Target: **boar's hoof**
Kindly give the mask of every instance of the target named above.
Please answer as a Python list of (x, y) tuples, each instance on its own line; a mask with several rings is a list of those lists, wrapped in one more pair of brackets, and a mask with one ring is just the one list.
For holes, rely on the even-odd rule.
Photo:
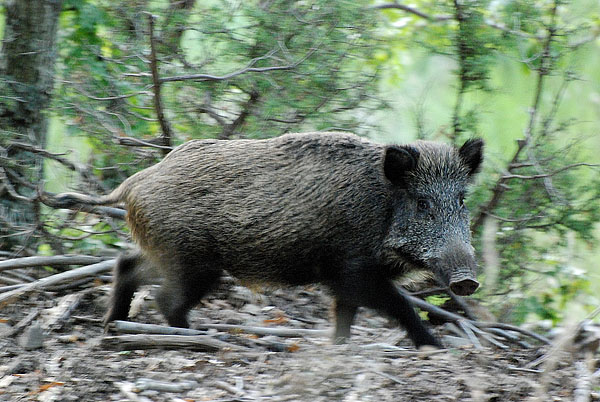
[(439, 352), (440, 351), (444, 348), (440, 345), (422, 345), (417, 348), (420, 353), (421, 353), (420, 357), (424, 357), (430, 354), (434, 354)]
[(449, 286), (451, 290), (456, 294), (461, 296), (465, 296), (473, 294), (479, 286), (479, 284), (476, 280), (472, 279), (464, 279), (459, 281), (451, 282)]

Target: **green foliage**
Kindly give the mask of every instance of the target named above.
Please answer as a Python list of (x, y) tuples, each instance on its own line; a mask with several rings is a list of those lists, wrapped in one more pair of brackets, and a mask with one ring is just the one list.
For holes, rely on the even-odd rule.
[(487, 82), (489, 75), (489, 70), (493, 61), (492, 52), (496, 47), (497, 37), (486, 26), (484, 22), (484, 13), (489, 5), (489, 1), (474, 1), (472, 2), (456, 2), (459, 6), (455, 7), (455, 15), (458, 22), (458, 28), (456, 32), (454, 41), (458, 58), (459, 69), (457, 73), (463, 91), (467, 91), (472, 88), (479, 89), (488, 89)]
[[(350, 129), (358, 127), (359, 122), (350, 114), (335, 119), (328, 117), (359, 106), (365, 100), (360, 98), (372, 91), (376, 71), (361, 61), (370, 58), (373, 47), (369, 37), (369, 23), (362, 10), (363, 4), (333, 5), (326, 1), (296, 2), (278, 1), (262, 6), (255, 2), (240, 4), (222, 1), (199, 4), (189, 15), (186, 28), (182, 33), (180, 43), (170, 44), (173, 53), (160, 54), (161, 76), (203, 73), (222, 76), (250, 65), (257, 68), (293, 64), (307, 58), (296, 67), (288, 70), (243, 74), (228, 80), (210, 81), (179, 81), (165, 85), (164, 102), (182, 140), (217, 136), (224, 131), (223, 125), (232, 123), (255, 93), (259, 96), (248, 105), (248, 116), (235, 134), (262, 137), (277, 135), (300, 124), (309, 128), (331, 124)], [(95, 111), (82, 116), (80, 110), (66, 109), (92, 123), (100, 119), (109, 120), (116, 131), (128, 136), (158, 134), (158, 125), (152, 125), (141, 118), (151, 118), (147, 108), (152, 105), (147, 89), (149, 84), (148, 67), (143, 59), (148, 57), (149, 41), (145, 15), (132, 12), (118, 14), (122, 7), (94, 6), (91, 2), (77, 1), (67, 24), (73, 28), (66, 43), (64, 76), (71, 76), (70, 83), (62, 87), (64, 101), (84, 109), (88, 106)], [(156, 32), (157, 40), (164, 40), (172, 27), (185, 24), (185, 14), (173, 19), (166, 9), (155, 9), (161, 31)], [(101, 102), (86, 97), (82, 92), (101, 98), (115, 97), (140, 92), (137, 96)], [(118, 123), (106, 115), (112, 112), (127, 123)], [(134, 24), (135, 35), (125, 28)], [(71, 46), (76, 40), (84, 46)]]
[[(475, 219), (474, 246), (482, 250), (482, 217), (495, 218), (498, 228), (494, 239), (500, 266), (495, 287), (485, 287), (485, 298), (505, 320), (520, 322), (537, 318), (560, 322), (569, 303), (580, 302), (589, 305), (600, 302), (591, 278), (580, 272), (572, 241), (592, 248), (596, 245), (600, 216), (600, 175), (592, 163), (599, 163), (597, 131), (600, 74), (599, 69), (600, 8), (594, 0), (564, 1), (487, 0), (453, 1), (416, 0), (391, 4), (399, 7), (384, 10), (367, 1), (333, 2), (324, 0), (256, 1), (207, 0), (187, 9), (178, 1), (103, 2), (96, 0), (65, 0), (59, 28), (59, 58), (52, 113), (62, 119), (65, 135), (84, 137), (95, 180), (84, 179), (79, 187), (86, 192), (106, 192), (137, 171), (156, 162), (164, 155), (157, 149), (121, 145), (136, 138), (148, 142), (159, 139), (164, 132), (157, 116), (153, 78), (149, 13), (155, 16), (153, 36), (159, 78), (163, 79), (160, 98), (165, 120), (173, 132), (172, 146), (193, 138), (269, 138), (289, 131), (348, 130), (380, 138), (383, 130), (373, 130), (377, 115), (390, 127), (385, 135), (393, 141), (410, 136), (459, 144), (471, 136), (486, 139), (486, 164), (467, 202)], [(92, 215), (45, 211), (38, 253), (81, 252), (90, 254), (121, 247), (125, 238), (121, 225), (103, 223)], [(8, 147), (13, 138), (0, 138), (0, 147)], [(11, 170), (11, 160), (0, 160), (3, 167)], [(17, 102), (6, 93), (5, 106)], [(388, 105), (400, 108), (389, 113)], [(0, 80), (1, 93), (7, 81)], [(68, 223), (74, 217), (77, 229)], [(195, 79), (180, 78), (202, 74)]]
[(177, 9), (170, 3), (154, 3), (138, 2), (132, 5), (114, 4), (89, 0), (70, 0), (62, 17), (60, 49), (61, 59), (59, 74), (64, 79), (58, 88), (54, 106), (65, 120), (69, 133), (79, 135), (84, 132), (95, 152), (92, 161), (107, 188), (112, 188), (127, 175), (156, 162), (159, 153), (131, 149), (116, 144), (124, 137), (148, 139), (159, 137), (162, 132), (155, 114), (150, 65), (150, 41), (147, 11), (156, 16), (154, 36), (160, 78), (201, 73), (221, 77), (248, 67), (257, 68), (286, 67), (279, 69), (239, 74), (227, 79), (183, 80), (163, 83), (161, 96), (166, 118), (175, 132), (174, 145), (195, 138), (271, 137), (289, 131), (336, 129), (364, 132), (370, 127), (362, 116), (384, 105), (376, 99), (377, 66), (368, 62), (378, 48), (372, 38), (373, 19), (364, 13), (365, 2), (334, 3), (322, 0), (302, 1), (245, 2), (241, 3), (222, 0), (198, 2), (192, 10)]
[[(414, 8), (428, 15), (429, 19), (395, 10), (385, 12), (393, 25), (402, 28), (387, 32), (400, 44), (392, 62), (405, 65), (408, 59), (402, 53), (415, 46), (426, 49), (430, 55), (442, 55), (454, 60), (455, 65), (453, 89), (456, 95), (450, 116), (450, 122), (426, 131), (422, 116), (416, 129), (418, 137), (428, 133), (433, 140), (444, 136), (456, 145), (473, 136), (483, 137), (487, 144), (486, 166), (467, 202), (475, 217), (489, 215), (496, 218), (498, 226), (495, 241), (500, 267), (495, 289), (484, 288), (485, 299), (503, 319), (518, 322), (536, 317), (556, 321), (563, 319), (566, 306), (581, 299), (581, 295), (589, 292), (586, 304), (600, 302), (593, 294), (590, 276), (572, 274), (572, 264), (562, 260), (572, 246), (565, 240), (574, 234), (577, 242), (598, 244), (594, 235), (600, 220), (600, 181), (597, 168), (589, 164), (600, 160), (596, 154), (587, 153), (586, 147), (593, 141), (583, 138), (580, 118), (597, 120), (597, 115), (583, 115), (584, 105), (564, 102), (566, 98), (581, 98), (582, 79), (595, 79), (594, 86), (584, 88), (598, 97), (597, 75), (583, 63), (593, 52), (585, 53), (586, 43), (598, 51), (593, 39), (598, 37), (597, 6), (588, 1), (567, 3), (559, 2), (510, 0), (505, 2), (482, 1), (433, 3), (425, 1), (414, 2)], [(482, 250), (481, 226), (480, 222), (475, 225), (474, 244), (477, 250)], [(402, 80), (401, 76), (391, 75), (391, 82)], [(394, 71), (406, 71), (407, 67), (394, 67)], [(525, 141), (522, 150), (514, 141)], [(443, 101), (439, 96), (432, 103)]]

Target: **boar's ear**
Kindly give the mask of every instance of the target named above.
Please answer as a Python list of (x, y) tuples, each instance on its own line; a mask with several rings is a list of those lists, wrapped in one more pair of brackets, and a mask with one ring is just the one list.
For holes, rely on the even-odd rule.
[(384, 164), (384, 173), (387, 179), (397, 186), (406, 187), (406, 173), (416, 168), (419, 157), (419, 151), (413, 147), (409, 146), (390, 146), (385, 149)]
[(477, 173), (483, 160), (483, 152), (484, 140), (476, 138), (478, 139), (471, 139), (467, 140), (459, 150), (459, 154), (462, 159), (469, 169), (469, 176)]

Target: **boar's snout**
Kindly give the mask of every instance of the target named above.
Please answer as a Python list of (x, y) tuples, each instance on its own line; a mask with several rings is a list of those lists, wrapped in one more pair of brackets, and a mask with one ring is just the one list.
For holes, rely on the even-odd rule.
[(460, 241), (455, 241), (448, 245), (440, 257), (433, 260), (435, 269), (434, 270), (445, 285), (449, 287), (451, 291), (460, 296), (465, 296), (473, 294), (479, 286), (475, 276), (477, 266), (471, 245)]
[(463, 296), (467, 296), (472, 294), (476, 291), (479, 286), (479, 282), (473, 278), (464, 277), (461, 279), (455, 280), (451, 280), (449, 284), (451, 291), (458, 295)]

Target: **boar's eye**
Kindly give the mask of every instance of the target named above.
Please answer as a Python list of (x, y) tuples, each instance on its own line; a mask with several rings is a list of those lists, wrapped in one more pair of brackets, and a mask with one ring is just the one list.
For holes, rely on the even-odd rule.
[(420, 197), (417, 201), (417, 207), (419, 211), (423, 212), (428, 211), (430, 207), (430, 203), (427, 199), (421, 198)]
[(464, 207), (465, 194), (464, 193), (460, 193), (459, 196), (459, 203), (460, 207)]

